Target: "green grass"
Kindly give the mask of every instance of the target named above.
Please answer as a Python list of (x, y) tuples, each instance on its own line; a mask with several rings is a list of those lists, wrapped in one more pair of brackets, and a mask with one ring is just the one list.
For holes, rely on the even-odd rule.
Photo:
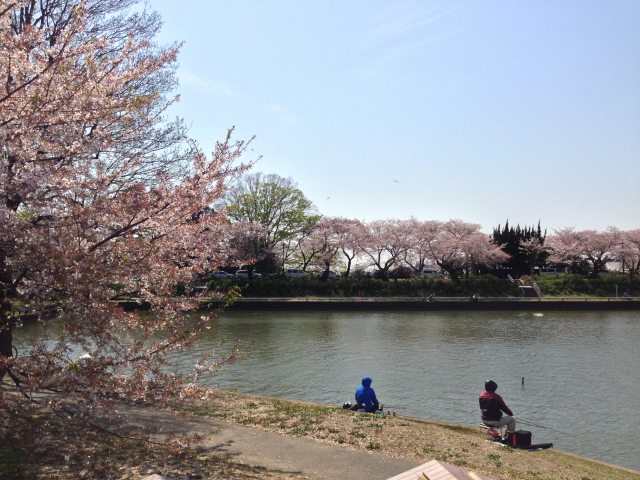
[(192, 411), (204, 412), (209, 408), (219, 419), (221, 409), (230, 411), (225, 417), (227, 421), (252, 425), (293, 436), (301, 436), (332, 444), (410, 460), (419, 464), (434, 458), (475, 472), (507, 480), (640, 480), (640, 474), (553, 450), (530, 452), (497, 445), (489, 440), (485, 432), (476, 427), (411, 419), (401, 416), (364, 414), (336, 408), (269, 398), (250, 396), (227, 392), (219, 392), (219, 396), (208, 402), (205, 408), (198, 407)]
[(629, 291), (633, 295), (640, 296), (640, 279), (636, 278), (631, 280), (628, 275), (617, 274), (615, 275), (607, 275), (600, 278), (589, 279), (579, 275), (567, 274), (561, 275), (547, 275), (532, 277), (538, 284), (545, 296), (588, 296), (611, 297), (622, 297), (625, 291)]

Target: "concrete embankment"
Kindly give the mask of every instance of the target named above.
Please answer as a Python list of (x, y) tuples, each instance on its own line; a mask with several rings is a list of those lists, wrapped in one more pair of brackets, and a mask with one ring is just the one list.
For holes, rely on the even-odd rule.
[(556, 310), (640, 310), (640, 300), (636, 299), (629, 300), (625, 299), (592, 297), (576, 298), (572, 297), (535, 299), (523, 298), (481, 298), (476, 301), (472, 301), (467, 298), (453, 297), (364, 297), (339, 298), (307, 297), (281, 298), (251, 298), (245, 297), (238, 300), (227, 309), (232, 310), (291, 310), (302, 309), (331, 310), (382, 310), (386, 309), (401, 310), (508, 310), (523, 310), (527, 311)]
[[(531, 311), (574, 310), (629, 311), (640, 310), (640, 298), (624, 299), (619, 298), (587, 297), (524, 298), (504, 297), (482, 297), (476, 301), (465, 297), (293, 297), (241, 297), (225, 309), (230, 310), (394, 310), (412, 310), (435, 311), (441, 310), (492, 311), (500, 310)], [(146, 310), (150, 308), (150, 304), (142, 299), (129, 298), (116, 301), (124, 310)], [(204, 297), (201, 301), (202, 309), (217, 308), (223, 305), (223, 301)]]

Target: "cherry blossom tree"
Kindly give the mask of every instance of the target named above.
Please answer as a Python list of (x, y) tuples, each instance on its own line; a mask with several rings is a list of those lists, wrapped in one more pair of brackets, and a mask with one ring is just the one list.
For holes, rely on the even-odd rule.
[(339, 234), (343, 224), (341, 219), (327, 217), (322, 219), (315, 230), (314, 235), (323, 247), (317, 256), (317, 266), (324, 271), (320, 277), (322, 281), (328, 279), (329, 273), (331, 266), (335, 261), (337, 255), (341, 247)]
[(627, 270), (631, 279), (640, 272), (640, 229), (636, 229), (627, 231), (621, 231), (613, 226), (610, 231), (615, 237), (616, 241), (613, 250), (616, 259), (622, 263), (623, 271)]
[(301, 269), (305, 271), (311, 266), (315, 266), (324, 271), (328, 272), (338, 252), (339, 246), (337, 242), (336, 227), (336, 219), (330, 218), (323, 218), (316, 224), (310, 225), (309, 229), (301, 233), (295, 240), (296, 244), (291, 258), (296, 258)]
[(321, 231), (320, 225), (314, 225), (309, 227), (309, 229), (299, 233), (295, 240), (296, 245), (293, 252), (293, 257), (299, 259), (299, 264), (302, 270), (306, 272), (308, 267), (316, 262), (317, 258), (327, 247), (325, 232)]
[(442, 228), (442, 222), (436, 221), (420, 221), (412, 218), (406, 222), (407, 240), (408, 247), (404, 255), (404, 260), (405, 264), (416, 272), (421, 272), (428, 264), (430, 259), (432, 259), (431, 252), (431, 246), (436, 239)]
[(365, 237), (366, 233), (365, 226), (361, 221), (357, 220), (342, 218), (333, 218), (331, 223), (333, 230), (333, 235), (332, 239), (338, 251), (341, 252), (345, 259), (346, 268), (344, 274), (345, 277), (349, 277), (354, 259), (356, 259), (361, 252), (361, 239)]
[(361, 239), (361, 248), (363, 253), (377, 270), (377, 274), (383, 278), (388, 278), (389, 272), (392, 267), (398, 264), (403, 257), (408, 247), (406, 233), (406, 224), (397, 220), (376, 220), (365, 224), (366, 229), (366, 233), (365, 237)]
[(549, 245), (552, 251), (550, 258), (553, 261), (570, 265), (573, 270), (582, 263), (586, 263), (590, 277), (595, 278), (601, 272), (606, 271), (607, 264), (614, 259), (614, 252), (617, 241), (616, 236), (611, 231), (601, 232), (593, 230), (576, 231), (572, 228), (564, 228), (554, 234), (550, 240)]
[[(250, 264), (256, 260), (254, 256), (256, 250), (255, 245), (261, 241), (267, 233), (267, 227), (260, 223), (239, 221), (241, 222), (231, 222), (227, 225), (224, 238), (226, 242), (220, 242), (221, 249), (221, 253), (228, 252), (228, 256), (224, 264), (227, 265)], [(253, 275), (253, 269), (249, 269), (249, 274)]]
[(580, 273), (585, 269), (584, 265), (585, 261), (581, 254), (577, 237), (573, 228), (563, 228), (555, 232), (547, 237), (547, 244), (550, 254), (548, 258), (549, 263), (555, 263), (568, 266), (572, 273)]
[(579, 231), (578, 242), (582, 253), (590, 264), (591, 268), (590, 276), (594, 278), (598, 276), (599, 273), (607, 270), (607, 264), (614, 260), (614, 252), (616, 245), (616, 238), (610, 230), (602, 232), (593, 230)]
[(463, 273), (468, 278), (474, 265), (490, 265), (507, 259), (508, 255), (501, 250), (499, 246), (492, 243), (490, 237), (480, 231), (480, 225), (454, 219), (441, 224), (438, 234), (429, 242), (431, 254), (437, 265), (449, 273), (452, 280), (458, 281)]
[[(161, 404), (177, 396), (193, 394), (192, 382), (196, 375), (208, 374), (217, 362), (205, 355), (192, 375), (173, 372), (165, 360), (168, 352), (191, 345), (212, 319), (207, 315), (194, 319), (184, 314), (198, 305), (197, 297), (176, 297), (175, 286), (215, 267), (229, 255), (224, 212), (202, 213), (223, 196), (230, 180), (245, 168), (238, 161), (248, 145), (226, 136), (209, 158), (193, 147), (188, 158), (183, 155), (179, 171), (169, 159), (170, 151), (182, 138), (163, 123), (162, 113), (173, 100), (164, 96), (171, 84), (177, 47), (157, 48), (149, 39), (156, 30), (156, 17), (126, 13), (133, 2), (123, 0), (46, 2), (0, 0), (0, 78), (6, 80), (0, 99), (0, 377), (6, 373), (24, 396), (0, 396), (3, 436), (17, 442), (34, 425), (32, 411), (38, 400), (32, 394), (48, 390), (59, 394), (46, 402), (49, 415), (86, 425), (96, 411), (114, 412), (106, 407), (116, 400), (142, 400)], [(24, 314), (37, 314), (43, 327), (55, 323), (57, 335), (46, 340), (22, 345), (16, 357), (13, 336)], [(153, 316), (124, 311), (112, 302), (115, 284), (123, 292), (134, 292), (150, 303)], [(50, 321), (40, 313), (51, 311), (55, 318)]]
[(549, 248), (545, 246), (540, 237), (534, 237), (520, 241), (519, 252), (526, 260), (530, 271), (534, 266), (538, 266), (545, 261), (541, 260), (548, 256)]

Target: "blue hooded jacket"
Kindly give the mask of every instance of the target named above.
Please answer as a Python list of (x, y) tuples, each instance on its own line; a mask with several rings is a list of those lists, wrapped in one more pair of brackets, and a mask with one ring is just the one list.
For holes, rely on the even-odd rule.
[(363, 405), (366, 410), (371, 410), (379, 404), (374, 391), (370, 386), (372, 382), (371, 378), (367, 376), (362, 378), (362, 386), (357, 388), (355, 394), (355, 398), (356, 402)]

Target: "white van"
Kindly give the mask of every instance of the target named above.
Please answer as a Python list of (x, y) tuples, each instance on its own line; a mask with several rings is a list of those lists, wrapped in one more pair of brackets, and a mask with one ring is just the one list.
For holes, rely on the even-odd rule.
[(540, 275), (555, 275), (568, 273), (568, 268), (566, 267), (543, 267), (539, 270)]
[(287, 269), (285, 272), (285, 276), (291, 278), (305, 278), (309, 275), (304, 271), (300, 269)]

